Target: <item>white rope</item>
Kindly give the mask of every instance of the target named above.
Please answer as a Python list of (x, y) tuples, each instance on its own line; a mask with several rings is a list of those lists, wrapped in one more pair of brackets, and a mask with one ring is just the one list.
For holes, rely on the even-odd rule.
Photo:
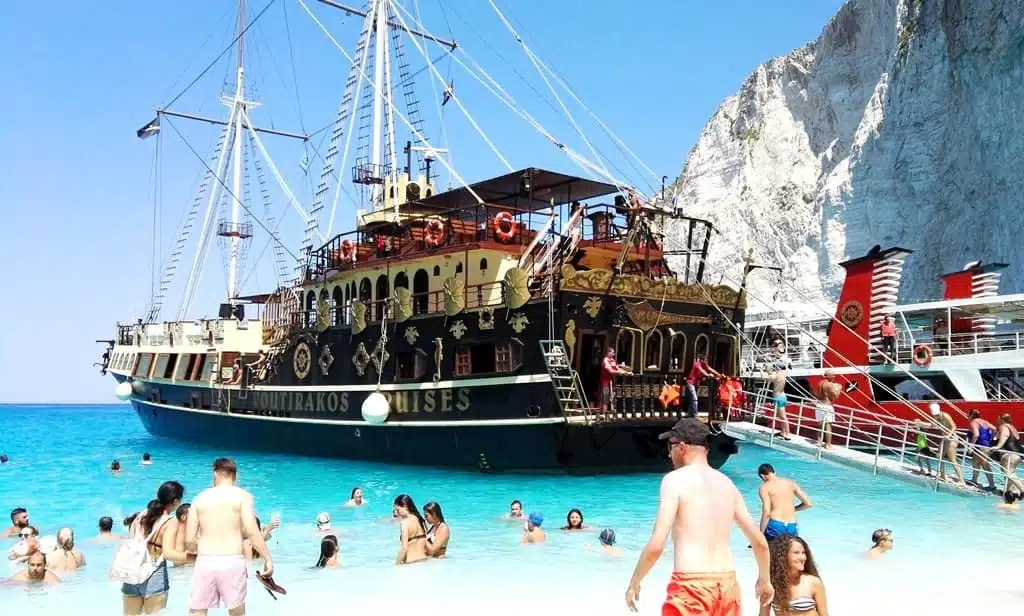
[[(507, 168), (510, 172), (516, 170), (505, 158), (483, 130), (480, 127), (473, 117), (465, 107), (453, 89), (449, 90), (450, 100), (454, 101), (459, 108), (478, 134)], [(420, 44), (415, 36), (410, 36), (409, 39), (426, 61), (432, 75), (440, 81), (443, 87), (447, 86), (443, 77), (434, 65), (426, 51)], [(394, 7), (394, 13), (404, 29), (409, 30), (408, 25), (395, 4)], [(383, 0), (387, 4), (391, 4), (390, 0)]]
[(504, 15), (492, 0), (488, 0), (489, 4), (512, 35), (515, 40), (520, 44), (536, 70), (553, 95), (572, 126), (588, 148), (595, 157), (605, 174), (610, 175), (610, 173), (602, 160), (601, 156), (593, 146), (577, 123), (574, 117), (554, 88), (541, 68), (535, 55)]
[[(338, 42), (329, 31), (310, 9), (304, 0), (297, 0), (306, 12), (326, 36), (350, 63), (354, 63), (353, 59)], [(437, 158), (446, 168), (452, 176), (456, 178), (463, 187), (476, 199), (479, 204), (485, 204), (484, 200), (477, 194), (454, 168), (442, 157)], [(407, 127), (422, 143), (427, 144), (431, 142), (414, 127), (407, 117), (398, 110), (394, 108), (394, 113), (398, 116)], [(361, 77), (376, 90), (376, 87), (366, 74), (364, 70), (359, 70)]]

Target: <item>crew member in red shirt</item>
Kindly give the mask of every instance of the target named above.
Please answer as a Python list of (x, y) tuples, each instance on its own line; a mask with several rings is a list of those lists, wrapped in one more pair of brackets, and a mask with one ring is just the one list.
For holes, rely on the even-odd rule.
[(715, 378), (725, 378), (722, 374), (716, 371), (707, 364), (705, 353), (699, 353), (694, 361), (687, 379), (686, 389), (687, 405), (687, 411), (690, 416), (696, 417), (698, 410), (698, 400), (696, 388), (704, 378), (711, 376)]
[(618, 374), (630, 374), (632, 373), (619, 367), (615, 359), (616, 353), (615, 348), (608, 348), (607, 352), (601, 363), (600, 381), (601, 389), (601, 406), (603, 410), (608, 411), (612, 409), (613, 401), (613, 397), (612, 376)]
[(887, 357), (886, 362), (890, 362), (889, 357), (892, 357), (895, 363), (895, 343), (897, 332), (893, 316), (889, 315), (885, 317), (881, 326), (881, 333), (883, 345), (883, 351)]

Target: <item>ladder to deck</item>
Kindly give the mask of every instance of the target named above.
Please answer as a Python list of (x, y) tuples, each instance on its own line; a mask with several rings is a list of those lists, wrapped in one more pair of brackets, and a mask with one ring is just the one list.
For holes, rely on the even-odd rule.
[(565, 414), (580, 414), (589, 420), (589, 404), (577, 372), (570, 367), (568, 354), (562, 341), (558, 340), (541, 340), (539, 344), (561, 411)]

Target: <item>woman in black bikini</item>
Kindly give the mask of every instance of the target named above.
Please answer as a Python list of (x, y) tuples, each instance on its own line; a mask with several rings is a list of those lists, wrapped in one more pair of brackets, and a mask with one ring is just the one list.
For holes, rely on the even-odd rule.
[(430, 525), (429, 529), (426, 534), (426, 552), (428, 556), (436, 558), (444, 558), (450, 537), (450, 529), (445, 520), (443, 513), (439, 504), (431, 500), (424, 507), (424, 512), (426, 520)]
[(426, 551), (426, 523), (410, 496), (406, 494), (401, 494), (394, 500), (394, 511), (400, 521), (400, 548), (396, 560), (396, 564), (406, 564), (421, 561), (428, 558)]
[(1017, 492), (1024, 492), (1024, 484), (1016, 476), (1016, 469), (1021, 460), (1024, 453), (1024, 445), (1020, 441), (1020, 434), (1017, 428), (1012, 424), (1010, 413), (1004, 413), (999, 418), (1000, 423), (998, 429), (995, 442), (991, 450), (992, 456), (999, 459), (1000, 467), (1006, 479), (1004, 487), (1004, 493), (1010, 489), (1011, 483)]
[(167, 560), (180, 564), (186, 561), (187, 555), (176, 550), (175, 541), (178, 528), (178, 522), (174, 513), (181, 502), (184, 492), (183, 486), (175, 481), (169, 481), (162, 484), (158, 490), (156, 499), (150, 501), (147, 510), (136, 515), (130, 524), (129, 535), (135, 537), (147, 537), (151, 556), (159, 561), (158, 567), (146, 581), (139, 584), (122, 584), (123, 612), (126, 616), (160, 613), (166, 606), (169, 584)]

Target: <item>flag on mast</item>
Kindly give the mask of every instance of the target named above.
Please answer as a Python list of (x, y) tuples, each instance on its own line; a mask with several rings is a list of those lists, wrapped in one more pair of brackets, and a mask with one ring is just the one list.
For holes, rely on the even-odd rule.
[(158, 116), (141, 128), (137, 130), (137, 137), (141, 139), (145, 139), (150, 137), (159, 133), (160, 129), (160, 116)]
[(303, 153), (300, 159), (299, 165), (303, 172), (308, 171), (309, 165), (309, 158), (307, 152), (303, 152)]
[(455, 81), (451, 80), (444, 90), (441, 104), (442, 108), (454, 95), (454, 82)]

